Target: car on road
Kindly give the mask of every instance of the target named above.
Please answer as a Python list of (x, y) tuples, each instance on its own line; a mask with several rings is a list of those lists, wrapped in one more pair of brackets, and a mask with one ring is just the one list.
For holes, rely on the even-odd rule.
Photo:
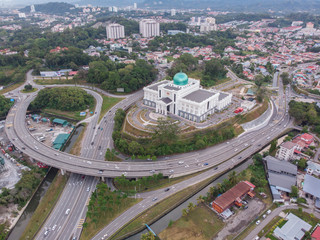
[(173, 170), (168, 171), (171, 173), (172, 173), (175, 171)]
[(270, 138), (270, 136), (268, 136), (267, 139), (268, 141)]
[(159, 198), (156, 197), (155, 196), (152, 200), (153, 201), (155, 201)]
[(259, 219), (257, 222), (256, 220), (256, 225), (259, 225), (261, 221)]
[(57, 156), (60, 154), (56, 153), (53, 155)]
[(65, 213), (67, 216), (70, 212), (70, 209), (67, 209)]
[(56, 224), (52, 227), (52, 231), (54, 231), (56, 229), (57, 225)]
[(179, 161), (178, 164), (180, 165), (184, 163), (184, 161)]
[(99, 172), (97, 173), (102, 174), (103, 172), (103, 170), (99, 170)]
[(99, 145), (98, 150), (101, 150), (101, 146), (100, 147)]
[(46, 230), (44, 233), (44, 235), (45, 237), (49, 235), (49, 230)]
[(247, 209), (249, 207), (246, 205), (242, 208)]
[(87, 187), (86, 191), (89, 192), (90, 191), (90, 187)]
[(94, 145), (94, 142), (91, 142), (91, 145)]
[(214, 170), (217, 170), (218, 168), (219, 167), (215, 167)]
[(36, 147), (34, 148), (38, 150), (39, 148), (37, 146), (33, 146)]
[(188, 168), (189, 167), (188, 163), (186, 166), (185, 164), (185, 168)]
[(269, 215), (271, 212), (270, 208), (266, 213)]
[(242, 159), (242, 156), (241, 156), (237, 159)]
[(150, 170), (150, 173), (155, 173), (155, 170)]
[(72, 240), (77, 240), (77, 238), (75, 237), (73, 237)]
[(234, 150), (235, 152), (239, 150), (237, 149)]
[(210, 165), (207, 163), (202, 164), (205, 166), (206, 166)]
[(167, 188), (163, 191), (167, 192), (171, 189), (169, 188)]

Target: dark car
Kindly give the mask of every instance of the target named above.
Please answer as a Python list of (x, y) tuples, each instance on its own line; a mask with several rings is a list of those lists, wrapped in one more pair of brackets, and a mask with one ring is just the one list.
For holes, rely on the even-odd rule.
[(101, 146), (99, 146), (98, 150), (101, 150)]
[(214, 170), (217, 170), (218, 168), (219, 167), (215, 167)]
[(166, 188), (164, 191), (166, 192), (170, 190), (170, 188)]

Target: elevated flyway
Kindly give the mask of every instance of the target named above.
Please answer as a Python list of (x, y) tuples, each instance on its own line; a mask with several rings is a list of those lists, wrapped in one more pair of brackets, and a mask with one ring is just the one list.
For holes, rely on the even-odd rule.
[[(254, 135), (259, 135), (263, 130), (268, 134), (269, 126), (255, 132), (241, 136), (233, 145), (223, 144), (197, 152), (196, 154), (184, 154), (173, 157), (169, 160), (153, 162), (106, 162), (98, 160), (80, 157), (57, 151), (37, 141), (30, 133), (27, 129), (25, 122), (26, 111), (31, 101), (36, 97), (36, 93), (26, 97), (17, 102), (8, 114), (5, 129), (9, 138), (15, 145), (19, 149), (27, 154), (32, 158), (51, 166), (75, 173), (84, 174), (93, 176), (114, 177), (124, 175), (128, 177), (139, 177), (152, 175), (151, 171), (161, 172), (164, 176), (177, 175), (183, 175), (204, 170), (231, 158), (239, 153), (242, 149), (246, 148), (243, 143), (247, 142), (251, 145)], [(184, 160), (183, 166), (177, 163)], [(203, 163), (210, 163), (204, 167)], [(191, 167), (192, 163), (196, 163)]]

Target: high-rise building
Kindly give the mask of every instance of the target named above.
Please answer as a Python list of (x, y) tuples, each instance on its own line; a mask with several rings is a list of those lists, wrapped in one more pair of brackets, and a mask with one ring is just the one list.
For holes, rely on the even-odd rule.
[(211, 31), (215, 31), (217, 30), (217, 26), (215, 20), (215, 18), (209, 17), (205, 19), (204, 23), (201, 23), (200, 26), (200, 32), (203, 33), (209, 32)]
[(144, 19), (140, 21), (139, 25), (140, 33), (142, 36), (143, 37), (148, 37), (159, 36), (160, 34), (160, 24), (156, 21), (152, 19)]
[(106, 28), (106, 32), (108, 40), (109, 39), (115, 39), (124, 38), (125, 36), (124, 30), (124, 26), (123, 26), (119, 24), (113, 23), (115, 24), (109, 24)]
[(31, 5), (30, 10), (31, 13), (34, 13), (35, 11), (35, 6), (33, 5)]
[(176, 10), (175, 9), (171, 9), (171, 16), (175, 16), (176, 14)]
[(137, 9), (137, 3), (134, 3), (133, 8), (136, 9)]

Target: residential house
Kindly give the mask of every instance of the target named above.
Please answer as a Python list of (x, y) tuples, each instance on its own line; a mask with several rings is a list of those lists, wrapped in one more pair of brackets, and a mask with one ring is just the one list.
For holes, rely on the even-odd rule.
[(305, 232), (309, 231), (312, 227), (310, 224), (301, 219), (295, 215), (291, 213), (285, 218), (288, 220), (281, 228), (277, 227), (274, 231), (273, 235), (279, 239), (284, 240), (300, 240), (304, 237), (305, 233)]
[(306, 174), (304, 178), (303, 188), (306, 198), (311, 198), (309, 199), (315, 200), (315, 206), (318, 208), (320, 208), (320, 187), (319, 189), (320, 183), (320, 179), (319, 179), (308, 174)]
[(280, 148), (277, 153), (276, 157), (280, 159), (280, 160), (284, 160), (288, 161), (293, 158), (294, 151), (296, 148), (296, 144), (292, 142), (288, 141), (283, 143), (280, 145)]

